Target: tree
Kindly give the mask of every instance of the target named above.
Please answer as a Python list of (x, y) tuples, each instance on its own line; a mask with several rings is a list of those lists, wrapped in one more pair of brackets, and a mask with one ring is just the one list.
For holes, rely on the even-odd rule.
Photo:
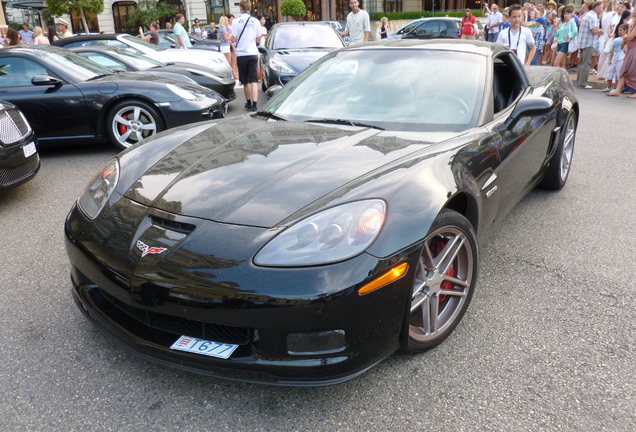
[(177, 11), (174, 7), (166, 2), (159, 2), (156, 0), (139, 0), (137, 9), (133, 10), (128, 16), (127, 20), (127, 24), (132, 27), (139, 23), (147, 27), (153, 22), (158, 20), (158, 21), (162, 22), (171, 17), (176, 15)]
[(104, 8), (104, 0), (47, 0), (46, 4), (52, 15), (58, 16), (66, 14), (71, 15), (73, 11), (79, 12), (84, 29), (87, 34), (89, 31), (85, 16), (85, 11), (96, 14), (103, 12)]
[(282, 15), (286, 16), (303, 17), (306, 15), (306, 8), (305, 3), (301, 0), (284, 0), (281, 5), (281, 11)]

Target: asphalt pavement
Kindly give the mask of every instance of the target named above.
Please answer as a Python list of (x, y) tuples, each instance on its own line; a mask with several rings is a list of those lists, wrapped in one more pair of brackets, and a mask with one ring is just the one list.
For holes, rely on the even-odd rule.
[[(635, 100), (624, 98), (607, 98), (599, 90), (579, 91), (581, 114), (572, 171), (567, 185), (559, 192), (535, 190), (522, 200), (487, 243), (480, 246), (479, 280), (473, 301), (458, 328), (441, 346), (421, 355), (395, 354), (355, 380), (324, 388), (282, 388), (225, 381), (163, 367), (129, 354), (86, 320), (74, 304), (70, 294), (69, 265), (64, 248), (63, 221), (71, 206), (91, 176), (118, 152), (110, 146), (42, 151), (42, 169), (34, 180), (0, 197), (0, 431), (277, 431), (621, 431), (636, 431), (636, 285), (633, 266), (636, 261), (636, 230), (632, 221), (636, 206), (633, 196), (636, 173), (633, 167), (634, 131), (626, 114), (636, 112)], [(243, 115), (244, 96), (230, 103), (230, 115)]]

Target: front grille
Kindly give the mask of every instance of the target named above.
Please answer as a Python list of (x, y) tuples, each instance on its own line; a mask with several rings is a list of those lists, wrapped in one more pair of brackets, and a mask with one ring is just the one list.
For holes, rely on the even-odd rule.
[(13, 109), (4, 110), (0, 110), (0, 141), (2, 144), (9, 145), (16, 143), (24, 139), (29, 134), (31, 130), (29, 125), (19, 110)]
[(30, 157), (25, 163), (13, 168), (0, 168), (0, 186), (6, 187), (20, 182), (26, 179), (35, 173), (38, 167), (39, 161), (39, 155), (34, 157)]
[(184, 335), (211, 341), (233, 344), (243, 345), (249, 343), (249, 329), (210, 323), (162, 314), (133, 307), (125, 304), (101, 289), (99, 291), (103, 298), (108, 301), (117, 308), (145, 326), (180, 336)]

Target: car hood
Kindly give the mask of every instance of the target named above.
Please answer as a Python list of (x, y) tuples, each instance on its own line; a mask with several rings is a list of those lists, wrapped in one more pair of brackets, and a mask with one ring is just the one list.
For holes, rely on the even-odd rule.
[[(171, 149), (165, 155), (152, 161), (144, 173), (130, 180), (132, 185), (124, 194), (128, 199), (173, 213), (227, 223), (270, 228), (325, 195), (400, 158), (428, 147), (435, 142), (444, 140), (457, 134), (390, 133), (367, 128), (265, 120), (261, 117), (244, 116), (219, 122), (190, 137), (178, 145), (172, 140)], [(146, 156), (131, 153), (128, 158), (135, 164)], [(149, 142), (146, 147), (153, 148), (153, 143)], [(122, 172), (127, 170), (124, 162)]]
[(298, 72), (301, 72), (310, 65), (335, 49), (336, 48), (316, 48), (312, 49), (306, 48), (308, 49), (289, 49), (277, 50), (275, 57), (279, 60), (284, 62)]

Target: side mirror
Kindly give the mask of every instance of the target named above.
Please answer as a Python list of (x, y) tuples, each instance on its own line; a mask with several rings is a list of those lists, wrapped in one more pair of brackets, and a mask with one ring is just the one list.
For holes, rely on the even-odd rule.
[(49, 76), (48, 75), (38, 74), (39, 75), (35, 75), (31, 80), (31, 83), (36, 86), (58, 86), (62, 84), (62, 82), (60, 79)]
[(270, 87), (269, 87), (266, 92), (267, 97), (270, 98), (272, 97), (280, 91), (283, 87), (279, 85), (275, 85)]
[(265, 47), (261, 46), (258, 46), (258, 49), (259, 53), (266, 54), (267, 51), (266, 51)]
[(554, 107), (554, 100), (544, 97), (536, 97), (530, 96), (519, 100), (506, 123), (506, 127), (509, 128), (519, 119), (523, 117), (549, 114)]

